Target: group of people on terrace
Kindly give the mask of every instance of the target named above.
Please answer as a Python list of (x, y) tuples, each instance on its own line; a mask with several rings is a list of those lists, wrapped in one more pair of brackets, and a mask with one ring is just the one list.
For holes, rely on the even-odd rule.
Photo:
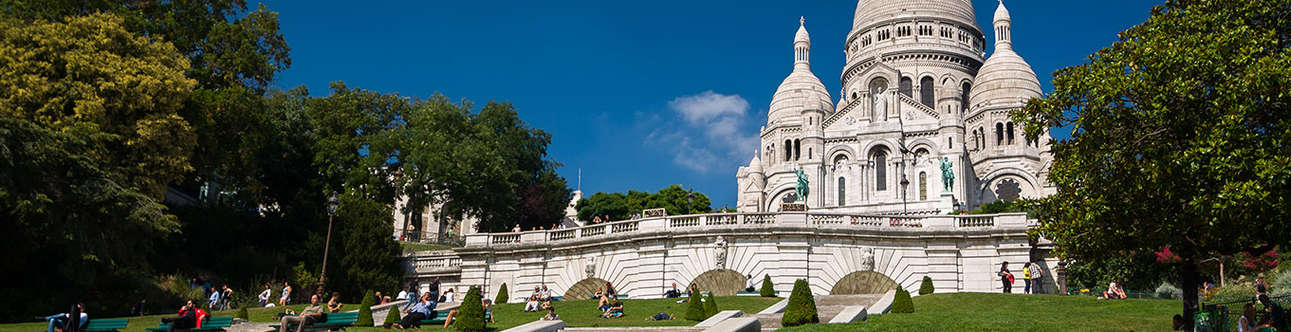
[[(1043, 268), (1034, 260), (1029, 262), (1024, 262), (1022, 270), (1024, 281), (1024, 294), (1036, 294), (1043, 293)], [(1016, 279), (1015, 275), (1009, 270), (1009, 262), (1006, 261), (1002, 263), (1001, 269), (996, 273), (1002, 283), (1002, 293), (1012, 293), (1012, 287)]]

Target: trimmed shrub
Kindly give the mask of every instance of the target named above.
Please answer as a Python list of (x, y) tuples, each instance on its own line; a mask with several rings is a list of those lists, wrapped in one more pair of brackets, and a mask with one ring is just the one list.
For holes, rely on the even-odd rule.
[(356, 326), (370, 327), (375, 325), (371, 310), (371, 306), (375, 303), (373, 292), (369, 291), (364, 293), (365, 294), (359, 306), (358, 315), (357, 319), (354, 324)]
[(386, 317), (383, 326), (386, 328), (388, 328), (394, 324), (400, 322), (401, 314), (399, 310), (399, 306), (391, 306), (389, 312)]
[(702, 321), (706, 319), (700, 293), (702, 293), (696, 289), (692, 289), (688, 301), (688, 306), (685, 313), (684, 318), (688, 320), (697, 321)]
[(486, 330), (486, 323), (484, 320), (484, 310), (481, 304), (482, 296), (478, 287), (472, 286), (463, 299), (459, 308), (459, 312), (451, 326), (458, 332), (482, 332)]
[(1163, 299), (1178, 299), (1182, 298), (1182, 291), (1178, 288), (1167, 282), (1162, 282), (1157, 288), (1155, 292), (1157, 297)]
[(931, 278), (927, 276), (923, 277), (919, 292), (920, 295), (926, 295), (934, 293), (935, 289)]
[(235, 318), (241, 319), (245, 321), (249, 321), (249, 314), (246, 306), (242, 306), (237, 312), (235, 316)]
[(793, 290), (792, 290), (787, 307), (782, 319), (782, 326), (789, 327), (810, 324), (819, 323), (814, 297), (809, 288), (807, 281), (802, 279), (795, 281)]
[(495, 299), (494, 303), (499, 304), (506, 304), (509, 296), (507, 286), (504, 282), (499, 288), (497, 295)]
[(914, 306), (909, 292), (902, 288), (897, 288), (890, 312), (895, 313), (914, 313)]
[(705, 319), (709, 318), (715, 315), (719, 312), (717, 304), (714, 297), (713, 292), (710, 292), (703, 306)]
[(760, 290), (760, 297), (776, 297), (776, 291), (774, 290), (774, 286), (769, 275), (765, 275)]

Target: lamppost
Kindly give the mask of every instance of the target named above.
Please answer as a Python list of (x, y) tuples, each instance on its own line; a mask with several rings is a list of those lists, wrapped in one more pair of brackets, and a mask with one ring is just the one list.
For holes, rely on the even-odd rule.
[(330, 244), (330, 238), (334, 217), (337, 211), (339, 205), (339, 201), (335, 192), (333, 192), (327, 202), (328, 220), (329, 218), (328, 228), (326, 238), (323, 260), (318, 289), (318, 293), (322, 294), (325, 279), (328, 255)]

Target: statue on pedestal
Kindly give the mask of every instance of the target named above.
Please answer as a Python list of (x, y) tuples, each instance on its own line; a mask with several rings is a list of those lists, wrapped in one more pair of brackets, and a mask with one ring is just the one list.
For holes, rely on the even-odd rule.
[(948, 157), (942, 157), (940, 161), (940, 166), (942, 173), (942, 180), (944, 187), (945, 192), (950, 192), (953, 190), (953, 186), (955, 177), (953, 170), (953, 164)]
[(859, 268), (860, 271), (874, 271), (874, 248), (865, 248), (862, 255)]
[(795, 188), (796, 189), (795, 193), (799, 201), (805, 203), (809, 193), (809, 187), (808, 189), (809, 181), (807, 175), (803, 169), (800, 168), (795, 170), (797, 177), (797, 184)]

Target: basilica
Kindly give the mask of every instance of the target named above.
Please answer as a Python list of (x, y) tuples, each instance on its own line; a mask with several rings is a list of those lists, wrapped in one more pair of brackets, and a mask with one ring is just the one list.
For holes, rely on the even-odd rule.
[[(1025, 139), (1020, 125), (1012, 122), (1009, 113), (1042, 94), (1040, 83), (1031, 67), (1014, 49), (1010, 14), (1001, 1), (993, 16), (993, 51), (987, 58), (985, 32), (978, 26), (971, 0), (858, 0), (852, 28), (844, 40), (845, 63), (837, 102), (811, 70), (811, 39), (802, 21), (793, 41), (794, 67), (772, 96), (767, 122), (760, 131), (761, 145), (748, 165), (737, 170), (739, 212), (778, 212), (788, 203), (801, 203), (813, 211), (877, 214), (942, 214), (957, 210), (969, 210), (993, 201), (1050, 195), (1055, 190), (1047, 179), (1051, 159), (1047, 131), (1036, 140)], [(801, 177), (808, 186), (801, 198), (796, 189)]]

